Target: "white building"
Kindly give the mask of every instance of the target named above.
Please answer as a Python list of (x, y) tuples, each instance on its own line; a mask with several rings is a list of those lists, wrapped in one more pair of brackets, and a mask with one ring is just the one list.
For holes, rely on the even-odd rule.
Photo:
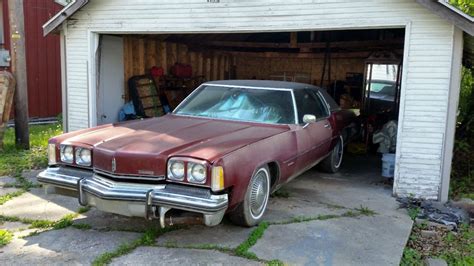
[[(442, 1), (418, 0), (381, 0), (377, 1), (361, 0), (184, 0), (174, 1), (152, 0), (129, 1), (123, 0), (74, 0), (44, 26), (45, 33), (60, 32), (62, 45), (63, 93), (63, 112), (66, 130), (71, 131), (115, 120), (117, 109), (124, 104), (127, 93), (126, 79), (153, 65), (163, 66), (166, 70), (175, 61), (190, 63), (197, 75), (202, 75), (209, 79), (230, 78), (253, 78), (253, 72), (258, 79), (281, 74), (295, 77), (301, 73), (310, 83), (319, 83), (320, 75), (332, 67), (334, 80), (341, 80), (350, 72), (362, 73), (371, 49), (375, 51), (389, 50), (398, 55), (402, 66), (399, 101), (399, 117), (394, 194), (400, 196), (412, 195), (432, 199), (446, 200), (448, 195), (457, 106), (459, 95), (460, 74), (463, 46), (463, 32), (472, 36), (474, 32), (473, 18), (453, 10)], [(289, 35), (288, 41), (280, 40)], [(332, 37), (337, 41), (327, 41)], [(256, 64), (261, 67), (251, 69)]]

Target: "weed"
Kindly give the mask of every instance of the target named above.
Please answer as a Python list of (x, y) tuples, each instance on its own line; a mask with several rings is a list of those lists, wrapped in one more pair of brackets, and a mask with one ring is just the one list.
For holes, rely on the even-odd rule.
[(419, 254), (417, 250), (410, 248), (405, 248), (400, 264), (400, 266), (414, 266), (423, 265), (421, 255)]
[(242, 257), (255, 260), (258, 260), (258, 257), (253, 253), (248, 251), (263, 235), (265, 231), (269, 226), (269, 222), (261, 222), (251, 233), (248, 239), (238, 246), (235, 250), (235, 254)]
[(278, 198), (289, 198), (290, 196), (290, 195), (289, 191), (283, 190), (284, 189), (280, 189), (271, 194), (271, 197)]
[(6, 230), (0, 229), (0, 247), (7, 245), (13, 238), (13, 234), (10, 232)]
[(420, 208), (418, 207), (416, 208), (409, 208), (407, 209), (409, 217), (413, 220), (415, 220), (418, 216), (420, 212)]
[(82, 214), (87, 212), (92, 208), (89, 206), (80, 206), (82, 207), (78, 208), (77, 213)]
[(74, 228), (82, 230), (87, 230), (92, 228), (92, 226), (88, 224), (84, 223), (79, 223), (75, 224), (70, 225)]
[(367, 207), (365, 207), (361, 205), (360, 207), (355, 209), (357, 211), (362, 215), (369, 216), (373, 216), (377, 214), (376, 212), (372, 210)]
[(340, 216), (345, 217), (356, 217), (362, 214), (360, 213), (351, 211), (347, 211)]
[(26, 191), (24, 190), (20, 190), (15, 192), (4, 194), (6, 195), (0, 196), (0, 205), (2, 205), (8, 201), (15, 197), (17, 197), (21, 195)]
[(145, 231), (142, 236), (131, 243), (124, 243), (115, 250), (111, 252), (104, 253), (95, 259), (92, 264), (96, 266), (109, 264), (113, 259), (129, 253), (135, 249), (140, 246), (146, 246), (153, 245), (157, 237), (165, 233), (179, 229), (183, 228), (179, 226), (172, 226), (174, 227), (169, 227), (161, 229), (151, 228)]
[(268, 261), (265, 263), (269, 266), (281, 266), (286, 265), (281, 261), (276, 259), (274, 260)]
[(73, 224), (73, 220), (76, 216), (77, 218), (77, 214), (69, 214), (65, 216), (58, 221), (53, 223), (53, 229), (62, 229), (70, 226)]

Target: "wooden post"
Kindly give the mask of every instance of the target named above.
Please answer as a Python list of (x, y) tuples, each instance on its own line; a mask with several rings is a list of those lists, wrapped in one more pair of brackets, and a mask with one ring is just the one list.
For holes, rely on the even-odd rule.
[(23, 0), (8, 0), (9, 18), (11, 38), (11, 70), (16, 80), (16, 88), (14, 96), (15, 116), (15, 139), (17, 145), (25, 149), (29, 149), (28, 106), (27, 76), (26, 63), (25, 35), (24, 26), (24, 17)]

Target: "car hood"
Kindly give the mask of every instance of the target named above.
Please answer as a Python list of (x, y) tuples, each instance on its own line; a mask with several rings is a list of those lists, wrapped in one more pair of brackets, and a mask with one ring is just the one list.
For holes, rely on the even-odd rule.
[[(212, 162), (233, 151), (257, 141), (290, 130), (288, 125), (271, 125), (199, 118), (170, 115), (162, 117), (116, 124), (84, 132), (66, 139), (65, 141), (74, 145), (84, 145), (93, 147), (93, 168), (119, 174), (146, 175), (156, 176), (165, 174), (167, 157), (180, 156), (202, 159)], [(112, 160), (115, 160), (115, 167), (112, 167)]]

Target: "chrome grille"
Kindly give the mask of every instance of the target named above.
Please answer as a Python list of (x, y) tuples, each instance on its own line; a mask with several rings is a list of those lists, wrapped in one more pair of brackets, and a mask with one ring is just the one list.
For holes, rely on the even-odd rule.
[(165, 176), (163, 175), (158, 176), (132, 175), (121, 175), (108, 172), (102, 170), (94, 169), (94, 173), (100, 176), (107, 177), (114, 179), (120, 179), (139, 180), (158, 181), (165, 180)]

